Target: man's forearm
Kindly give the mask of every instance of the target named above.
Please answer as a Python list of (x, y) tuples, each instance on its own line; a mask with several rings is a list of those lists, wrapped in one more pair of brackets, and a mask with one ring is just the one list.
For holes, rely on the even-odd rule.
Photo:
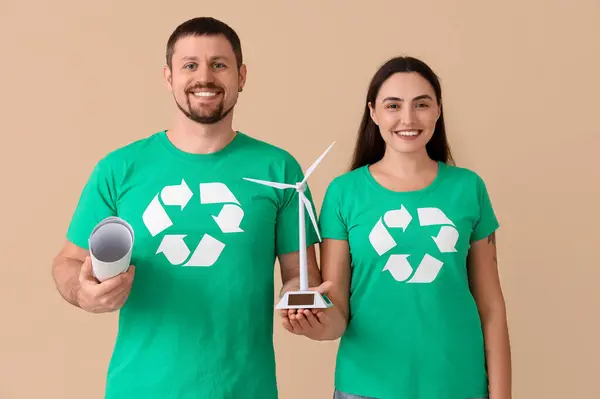
[(504, 312), (498, 311), (489, 315), (487, 320), (483, 320), (483, 325), (485, 340), (487, 364), (489, 379), (490, 395), (490, 399), (511, 399), (511, 356), (508, 329), (506, 319)]
[(52, 275), (57, 289), (62, 297), (71, 304), (78, 307), (77, 295), (80, 285), (79, 280), (79, 276), (82, 264), (82, 262), (76, 259), (63, 257), (59, 257), (54, 262), (52, 268)]

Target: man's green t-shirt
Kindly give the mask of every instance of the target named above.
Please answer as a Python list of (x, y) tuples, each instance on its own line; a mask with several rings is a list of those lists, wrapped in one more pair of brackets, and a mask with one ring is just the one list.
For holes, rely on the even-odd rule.
[(460, 399), (486, 397), (488, 392), (483, 334), (477, 307), (470, 290), (467, 274), (467, 254), (472, 243), (490, 236), (499, 226), (483, 180), (470, 170), (439, 162), (438, 174), (432, 184), (421, 190), (406, 192), (394, 192), (383, 187), (373, 178), (367, 165), (335, 178), (327, 188), (320, 216), (322, 238), (348, 240), (351, 254), (350, 320), (339, 347), (335, 377), (336, 388), (347, 393), (383, 399)]
[[(276, 255), (298, 251), (298, 195), (294, 189), (280, 190), (246, 181), (243, 177), (295, 184), (303, 179), (303, 173), (298, 163), (288, 152), (239, 132), (226, 148), (211, 154), (194, 154), (182, 152), (171, 143), (166, 133), (162, 131), (111, 152), (97, 164), (82, 193), (67, 233), (67, 239), (86, 250), (89, 236), (95, 225), (107, 216), (119, 216), (131, 224), (136, 234), (131, 263), (137, 268), (130, 296), (119, 314), (118, 333), (107, 376), (106, 399), (274, 399), (278, 397), (273, 343), (274, 283), (274, 267)], [(317, 242), (317, 237), (307, 217), (307, 245)]]

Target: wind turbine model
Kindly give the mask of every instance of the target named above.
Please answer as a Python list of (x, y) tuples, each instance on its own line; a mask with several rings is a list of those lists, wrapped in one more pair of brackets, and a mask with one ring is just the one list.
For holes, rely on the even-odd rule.
[(248, 178), (243, 178), (246, 180), (279, 189), (295, 189), (299, 197), (299, 257), (300, 279), (300, 287), (298, 291), (287, 292), (281, 299), (276, 307), (278, 309), (294, 309), (327, 308), (333, 305), (326, 295), (308, 289), (308, 274), (306, 248), (305, 213), (305, 208), (308, 213), (317, 234), (320, 242), (321, 238), (316, 218), (312, 206), (310, 202), (304, 193), (306, 189), (306, 182), (310, 176), (335, 143), (334, 141), (327, 149), (306, 171), (304, 179), (300, 182), (293, 184), (266, 181)]

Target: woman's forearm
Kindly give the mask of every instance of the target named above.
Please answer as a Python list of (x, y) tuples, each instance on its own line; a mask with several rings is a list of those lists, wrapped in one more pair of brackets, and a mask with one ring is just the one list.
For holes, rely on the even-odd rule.
[(500, 310), (495, 310), (483, 318), (483, 330), (485, 341), (486, 362), (488, 371), (489, 381), (490, 399), (511, 399), (512, 383), (511, 373), (512, 374), (510, 342), (509, 337), (506, 315), (504, 311)]
[(326, 324), (326, 329), (322, 335), (321, 340), (335, 340), (341, 337), (344, 333), (347, 326), (347, 320), (343, 315), (340, 309), (335, 306), (331, 308), (324, 311), (327, 312), (330, 319), (329, 323)]

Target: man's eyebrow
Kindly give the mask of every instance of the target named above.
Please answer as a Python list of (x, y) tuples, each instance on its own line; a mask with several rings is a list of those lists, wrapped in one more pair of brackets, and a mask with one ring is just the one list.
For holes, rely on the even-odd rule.
[[(225, 56), (221, 55), (217, 55), (210, 58), (211, 61), (220, 60), (224, 60), (229, 61), (229, 59)], [(198, 61), (199, 58), (196, 56), (184, 56), (180, 59), (185, 60)]]

